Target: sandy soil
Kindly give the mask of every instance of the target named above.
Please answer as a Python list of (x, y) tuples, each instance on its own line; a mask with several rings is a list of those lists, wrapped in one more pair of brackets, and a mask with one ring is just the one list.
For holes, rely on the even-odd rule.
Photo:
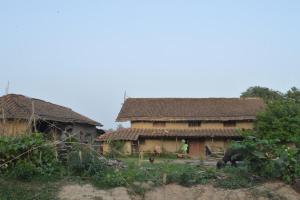
[[(267, 183), (263, 185), (248, 189), (227, 190), (218, 188), (214, 188), (212, 185), (200, 185), (188, 188), (174, 184), (167, 185), (163, 187), (156, 188), (150, 191), (146, 192), (145, 196), (143, 199), (148, 200), (219, 200), (239, 200), (244, 199), (255, 200), (253, 199), (261, 200), (265, 200), (270, 199), (275, 200), (279, 199), (294, 200), (300, 200), (300, 194), (298, 193), (289, 186), (283, 183), (279, 182)], [(62, 200), (133, 200), (142, 199), (141, 197), (137, 196), (130, 196), (126, 188), (121, 187), (108, 190), (102, 190), (96, 189), (90, 185), (67, 185), (63, 187), (59, 194), (59, 198)]]
[(126, 188), (122, 187), (115, 188), (110, 190), (101, 190), (97, 189), (90, 185), (89, 184), (81, 185), (75, 184), (77, 185), (67, 185), (63, 187), (59, 194), (59, 199), (64, 200), (130, 200), (132, 199), (129, 195)]
[(246, 189), (227, 190), (219, 188), (215, 188), (211, 185), (203, 185), (195, 186), (190, 188), (186, 188), (178, 185), (168, 185), (164, 187), (158, 188), (145, 194), (145, 200), (163, 200), (167, 199), (178, 200), (187, 200), (191, 199), (198, 200), (236, 200), (247, 199), (252, 200), (256, 199), (260, 200), (275, 199), (300, 200), (300, 195), (289, 186), (279, 182), (277, 183), (268, 183), (254, 188)]

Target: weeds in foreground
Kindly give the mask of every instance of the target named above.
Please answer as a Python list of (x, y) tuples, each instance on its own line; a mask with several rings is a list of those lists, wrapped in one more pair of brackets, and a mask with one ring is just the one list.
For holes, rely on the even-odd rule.
[(16, 180), (0, 178), (0, 199), (3, 200), (13, 200), (11, 199), (18, 200), (20, 199), (25, 200), (54, 200), (58, 199), (56, 195), (59, 188), (59, 186), (56, 182), (38, 181), (25, 182)]
[(218, 179), (218, 181), (215, 181), (214, 186), (217, 187), (228, 189), (249, 188), (257, 184), (259, 180), (255, 180), (248, 171), (247, 167), (245, 166), (236, 167), (226, 166), (222, 171), (223, 174), (222, 174), (221, 178)]

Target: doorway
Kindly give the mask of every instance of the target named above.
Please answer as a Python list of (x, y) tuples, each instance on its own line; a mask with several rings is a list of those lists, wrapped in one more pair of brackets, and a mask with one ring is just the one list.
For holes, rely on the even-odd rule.
[(205, 147), (204, 146), (204, 141), (198, 140), (189, 140), (189, 155), (191, 158), (195, 158), (200, 159), (201, 157), (204, 158)]

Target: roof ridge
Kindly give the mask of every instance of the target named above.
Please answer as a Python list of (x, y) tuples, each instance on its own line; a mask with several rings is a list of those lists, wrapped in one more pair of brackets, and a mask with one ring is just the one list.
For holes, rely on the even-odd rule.
[(74, 111), (70, 108), (60, 105), (52, 103), (51, 102), (36, 98), (34, 98), (19, 94), (8, 94), (0, 97), (2, 103), (0, 104), (3, 105), (8, 103), (11, 105), (8, 109), (11, 116), (13, 118), (17, 117), (26, 119), (29, 118), (32, 113), (32, 103), (35, 103), (36, 109), (36, 115), (43, 118), (47, 118), (50, 120), (63, 120), (62, 122), (69, 121), (67, 122), (87, 123), (93, 125), (97, 125), (102, 126), (102, 124), (95, 121), (79, 113)]
[(167, 99), (177, 99), (181, 100), (192, 99), (190, 100), (196, 99), (194, 100), (203, 99), (235, 99), (239, 100), (238, 99), (242, 100), (249, 99), (262, 99), (258, 97), (129, 97), (127, 98), (126, 99), (126, 100), (133, 99), (144, 100), (142, 99), (149, 100), (154, 100), (158, 99), (156, 100)]
[(64, 106), (54, 103), (50, 102), (51, 101), (46, 101), (41, 99), (28, 96), (22, 94), (18, 94), (13, 93), (5, 95), (4, 95), (1, 97), (9, 96), (22, 97), (32, 100), (40, 101), (46, 103), (54, 105), (60, 107), (68, 109), (73, 111), (71, 108)]
[[(15, 94), (8, 94), (1, 97), (2, 99), (3, 97), (3, 101), (4, 107), (8, 105), (4, 105), (6, 104), (10, 101), (13, 102), (13, 106), (17, 107), (22, 110), (28, 113), (30, 113), (30, 111), (26, 108), (22, 106), (19, 105), (15, 99), (14, 96), (19, 96)], [(14, 115), (13, 112), (12, 115)], [(24, 95), (19, 95), (22, 96)], [(4, 109), (5, 111), (5, 108)]]

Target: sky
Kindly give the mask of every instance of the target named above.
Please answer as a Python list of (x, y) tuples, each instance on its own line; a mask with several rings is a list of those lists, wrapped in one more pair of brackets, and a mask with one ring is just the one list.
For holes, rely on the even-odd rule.
[(300, 1), (255, 0), (233, 1), (165, 0), (137, 1), (65, 0), (28, 0), (24, 1), (0, 0), (0, 95), (5, 94), (6, 84), (9, 80), (9, 93), (15, 93), (38, 98), (69, 107), (76, 111), (102, 123), (105, 129), (116, 127), (115, 120), (123, 102), (125, 90), (128, 97), (237, 97), (249, 87), (258, 85), (272, 88), (276, 90), (285, 91), (293, 86), (300, 87)]

